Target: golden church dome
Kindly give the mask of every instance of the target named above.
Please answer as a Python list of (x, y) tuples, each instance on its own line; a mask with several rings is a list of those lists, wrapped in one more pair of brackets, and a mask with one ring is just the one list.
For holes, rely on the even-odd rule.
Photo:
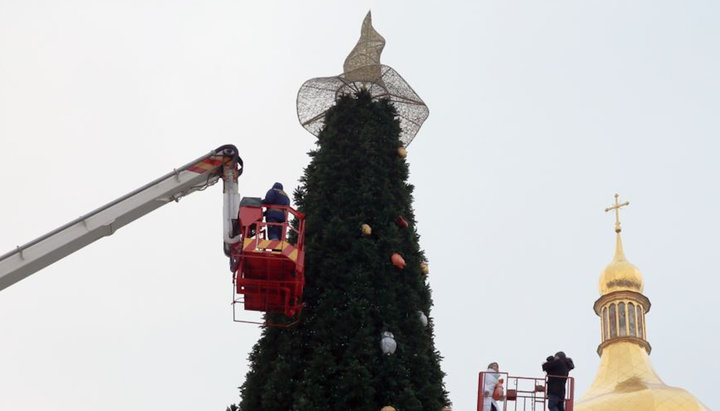
[(660, 378), (652, 367), (649, 356), (651, 348), (647, 338), (646, 315), (650, 308), (650, 300), (642, 294), (643, 282), (641, 271), (626, 260), (622, 246), (618, 210), (630, 202), (619, 203), (617, 193), (614, 205), (604, 211), (616, 210), (615, 230), (617, 234), (616, 250), (613, 260), (602, 273), (599, 284), (601, 296), (594, 304), (594, 310), (601, 319), (601, 344), (597, 347), (600, 358), (600, 367), (593, 383), (588, 390), (574, 405), (574, 411), (709, 411), (709, 409), (684, 389), (666, 385)]
[(628, 342), (620, 341), (605, 348), (602, 353), (601, 362), (596, 379), (585, 395), (575, 404), (574, 411), (710, 411), (707, 407), (695, 398), (692, 394), (681, 388), (669, 386), (662, 381), (652, 367), (649, 356), (641, 346)]
[(644, 288), (642, 275), (639, 269), (629, 262), (624, 255), (620, 233), (618, 231), (615, 255), (612, 262), (608, 265), (602, 273), (599, 280), (599, 289), (601, 296), (611, 292), (627, 290), (642, 293)]

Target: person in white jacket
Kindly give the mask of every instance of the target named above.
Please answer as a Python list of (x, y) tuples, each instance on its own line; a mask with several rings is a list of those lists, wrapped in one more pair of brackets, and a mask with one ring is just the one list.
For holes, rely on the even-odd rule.
[(501, 409), (492, 397), (495, 388), (499, 381), (501, 376), (499, 373), (499, 366), (497, 362), (493, 362), (488, 365), (488, 368), (484, 375), (483, 394), (484, 399), (483, 402), (483, 411), (500, 411)]

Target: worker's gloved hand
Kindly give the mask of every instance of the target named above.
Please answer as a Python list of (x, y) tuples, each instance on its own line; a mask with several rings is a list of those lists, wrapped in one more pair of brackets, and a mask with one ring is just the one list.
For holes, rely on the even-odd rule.
[(489, 397), (490, 395), (489, 391), (484, 391), (484, 397)]

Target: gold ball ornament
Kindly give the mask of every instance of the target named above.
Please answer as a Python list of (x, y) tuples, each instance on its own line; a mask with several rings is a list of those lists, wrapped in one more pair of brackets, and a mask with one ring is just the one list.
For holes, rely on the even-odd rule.
[(389, 406), (385, 406), (381, 408), (381, 411), (395, 411), (397, 410), (393, 407), (388, 405)]
[(406, 158), (407, 154), (407, 151), (405, 147), (399, 147), (397, 150), (397, 152), (398, 156), (402, 158)]
[(362, 234), (368, 236), (372, 234), (372, 229), (370, 225), (366, 224), (362, 224), (361, 228), (362, 232)]
[(429, 274), (429, 266), (427, 262), (422, 262), (420, 265), (421, 270), (422, 274), (427, 275)]
[(442, 411), (452, 411), (452, 408), (448, 407), (450, 406), (446, 406), (442, 408)]

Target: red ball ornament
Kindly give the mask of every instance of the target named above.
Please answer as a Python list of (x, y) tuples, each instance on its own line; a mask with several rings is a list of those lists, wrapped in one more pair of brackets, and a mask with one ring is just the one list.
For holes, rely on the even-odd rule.
[(404, 269), (406, 267), (406, 263), (402, 256), (401, 255), (397, 253), (393, 253), (391, 257), (391, 261), (393, 265), (400, 269)]
[(397, 224), (403, 228), (407, 228), (408, 227), (408, 223), (404, 218), (403, 216), (398, 216), (396, 220)]

